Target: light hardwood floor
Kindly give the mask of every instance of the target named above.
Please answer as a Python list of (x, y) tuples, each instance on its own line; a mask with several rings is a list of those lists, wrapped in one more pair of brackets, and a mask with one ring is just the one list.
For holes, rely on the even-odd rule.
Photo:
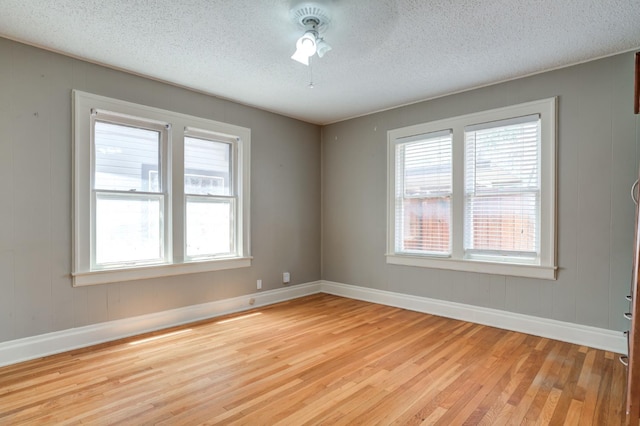
[(613, 353), (499, 329), (323, 294), (318, 294), (256, 310), (0, 368), (0, 424), (246, 424), (250, 425), (355, 424), (487, 424), (615, 425), (624, 423), (624, 368)]

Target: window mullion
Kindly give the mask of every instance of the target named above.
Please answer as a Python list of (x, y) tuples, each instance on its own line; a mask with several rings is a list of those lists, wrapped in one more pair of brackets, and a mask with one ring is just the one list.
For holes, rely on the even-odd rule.
[(453, 188), (452, 201), (452, 258), (462, 259), (464, 255), (463, 240), (464, 242), (464, 208), (465, 204), (464, 183), (465, 174), (464, 169), (465, 156), (464, 149), (464, 132), (462, 126), (457, 125), (453, 127), (452, 160), (453, 167), (452, 174), (452, 184)]
[(170, 131), (171, 143), (168, 150), (171, 154), (168, 167), (170, 171), (169, 181), (171, 185), (170, 191), (171, 207), (168, 211), (170, 212), (171, 236), (170, 246), (173, 263), (180, 263), (184, 262), (185, 256), (184, 252), (185, 214), (185, 209), (186, 203), (184, 191), (184, 157), (183, 148), (184, 144), (183, 131), (184, 125), (177, 120), (173, 124)]

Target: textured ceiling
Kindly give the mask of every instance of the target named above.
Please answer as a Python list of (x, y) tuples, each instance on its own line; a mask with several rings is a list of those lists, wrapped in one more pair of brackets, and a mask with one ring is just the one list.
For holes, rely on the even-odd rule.
[(301, 31), (289, 18), (290, 0), (0, 0), (0, 35), (5, 37), (84, 59), (137, 73), (310, 122), (325, 124), (368, 113), (614, 54), (640, 48), (640, 0), (335, 0), (329, 3), (332, 21), (325, 33), (325, 40), (334, 48), (321, 59), (314, 57), (312, 63), (314, 89), (308, 89), (311, 69), (290, 59)]

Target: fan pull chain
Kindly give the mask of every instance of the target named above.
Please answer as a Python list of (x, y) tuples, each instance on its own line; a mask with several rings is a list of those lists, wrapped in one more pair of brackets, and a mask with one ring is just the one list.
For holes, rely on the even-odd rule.
[(313, 89), (314, 87), (313, 79), (312, 66), (312, 62), (310, 57), (309, 66), (309, 83), (307, 87), (310, 89)]

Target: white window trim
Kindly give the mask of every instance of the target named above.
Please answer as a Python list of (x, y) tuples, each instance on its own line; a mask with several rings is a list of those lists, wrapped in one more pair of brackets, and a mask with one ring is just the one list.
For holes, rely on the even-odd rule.
[[(555, 280), (557, 271), (556, 250), (556, 107), (557, 99), (555, 97), (541, 100), (415, 125), (388, 131), (387, 154), (387, 264), (421, 267)], [(463, 248), (464, 204), (464, 132), (465, 126), (533, 114), (541, 114), (541, 156), (540, 255), (539, 264), (503, 262), (465, 258)], [(415, 135), (441, 131), (448, 129), (453, 130), (453, 185), (452, 210), (452, 253), (450, 257), (400, 254), (395, 252), (395, 176), (395, 153), (397, 140)]]
[[(73, 112), (73, 210), (73, 249), (72, 270), (73, 286), (82, 286), (229, 269), (251, 266), (250, 243), (250, 155), (251, 129), (229, 124), (114, 99), (79, 91), (72, 90)], [(168, 243), (167, 263), (127, 268), (91, 270), (91, 240), (92, 236), (91, 199), (91, 114), (94, 109), (103, 110), (170, 124), (168, 147), (168, 177), (170, 190), (168, 216), (165, 220), (168, 225), (166, 239)], [(182, 143), (184, 132), (186, 128), (194, 128), (220, 135), (226, 138), (236, 138), (239, 173), (237, 173), (238, 209), (238, 220), (236, 224), (237, 242), (237, 256), (210, 258), (194, 260), (185, 259), (184, 252), (184, 232), (184, 178), (183, 173), (184, 167)]]

